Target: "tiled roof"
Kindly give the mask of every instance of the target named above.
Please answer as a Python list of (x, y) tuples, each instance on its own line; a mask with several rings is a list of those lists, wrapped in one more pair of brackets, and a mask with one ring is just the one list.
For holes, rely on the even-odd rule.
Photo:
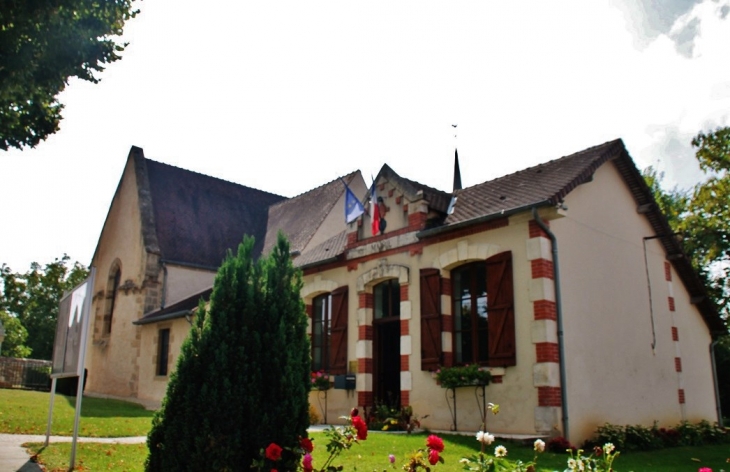
[(589, 180), (597, 168), (608, 160), (617, 157), (624, 149), (622, 140), (615, 140), (571, 155), (554, 160), (455, 192), (456, 200), (453, 213), (446, 218), (445, 224), (449, 225), (487, 216), (513, 212), (526, 207), (543, 203), (557, 204), (571, 191), (580, 184)]
[(347, 242), (346, 231), (344, 230), (313, 248), (307, 251), (294, 259), (293, 264), (297, 267), (311, 266), (320, 263), (320, 264), (335, 258), (339, 255), (343, 253)]
[(358, 170), (348, 175), (334, 180), (295, 197), (282, 201), (271, 206), (268, 211), (268, 223), (263, 250), (264, 254), (268, 253), (276, 244), (278, 230), (283, 232), (288, 237), (292, 253), (303, 251), (342, 195), (345, 190), (342, 179), (349, 185), (358, 172)]
[[(261, 254), (267, 223), (267, 215), (269, 206), (285, 199), (284, 197), (147, 159), (137, 154), (136, 159), (143, 158), (143, 165), (136, 165), (140, 190), (140, 203), (143, 214), (143, 232), (149, 233), (151, 224), (161, 257), (167, 261), (210, 268), (219, 267), (229, 249), (234, 250), (242, 242), (244, 233), (256, 237), (255, 255)], [(152, 208), (145, 223), (145, 207)]]
[(158, 322), (171, 319), (180, 318), (187, 315), (191, 315), (198, 306), (201, 299), (207, 302), (210, 298), (213, 289), (212, 287), (201, 292), (192, 295), (167, 307), (150, 312), (141, 318), (133, 322), (132, 324), (141, 325)]

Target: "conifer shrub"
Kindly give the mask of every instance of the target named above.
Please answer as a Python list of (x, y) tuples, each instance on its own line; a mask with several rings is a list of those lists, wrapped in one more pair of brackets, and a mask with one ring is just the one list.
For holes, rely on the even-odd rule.
[(305, 310), (300, 295), (301, 273), (293, 267), (289, 254), (289, 244), (280, 233), (277, 243), (270, 256), (255, 261), (253, 257), (254, 238), (245, 237), (235, 257), (230, 253), (217, 273), (208, 309), (201, 302), (189, 335), (183, 343), (175, 372), (170, 377), (167, 392), (161, 408), (156, 414), (147, 441), (149, 452), (145, 465), (146, 471), (196, 471), (207, 470), (226, 471), (249, 470), (252, 462), (268, 444), (274, 442), (284, 447), (282, 470), (295, 470), (296, 456), (286, 457), (287, 448), (295, 448), (309, 425), (310, 354)]

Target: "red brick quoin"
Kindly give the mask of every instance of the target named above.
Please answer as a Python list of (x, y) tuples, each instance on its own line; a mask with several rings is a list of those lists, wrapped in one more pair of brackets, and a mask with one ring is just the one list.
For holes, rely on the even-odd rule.
[(557, 407), (561, 406), (561, 387), (549, 387), (546, 386), (542, 387), (538, 387), (538, 406), (552, 406)]

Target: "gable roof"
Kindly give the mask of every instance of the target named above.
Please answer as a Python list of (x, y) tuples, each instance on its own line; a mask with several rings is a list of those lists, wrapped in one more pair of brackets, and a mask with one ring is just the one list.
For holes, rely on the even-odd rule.
[(255, 255), (260, 255), (266, 231), (267, 214), (269, 206), (285, 199), (284, 197), (147, 159), (140, 148), (133, 148), (130, 154), (135, 161), (135, 171), (137, 175), (143, 232), (147, 249), (158, 254), (167, 262), (213, 269), (219, 268), (229, 248), (233, 250), (242, 242), (244, 233), (256, 237)]
[[(385, 164), (382, 167), (375, 180), (377, 182), (383, 177), (390, 183), (397, 187), (404, 195), (407, 200), (413, 201), (419, 198), (418, 193), (422, 192), (423, 197), (429, 204), (429, 209), (445, 213), (447, 211), (451, 197), (451, 193), (445, 192), (401, 176), (394, 171), (389, 165)], [(367, 200), (371, 195), (371, 189), (369, 189), (366, 196)]]
[(590, 180), (594, 172), (605, 162), (618, 156), (624, 148), (621, 140), (615, 140), (557, 159), (455, 192), (456, 202), (452, 213), (445, 220), (444, 225), (453, 225), (474, 219), (497, 215), (511, 214), (536, 205), (557, 205), (571, 191), (579, 185)]
[(344, 193), (345, 189), (342, 181), (350, 185), (353, 179), (358, 175), (360, 171), (355, 171), (341, 178), (336, 179), (297, 196), (274, 204), (268, 210), (268, 218), (263, 253), (267, 253), (275, 246), (278, 231), (282, 231), (289, 239), (291, 252), (302, 252), (330, 213), (334, 206)]

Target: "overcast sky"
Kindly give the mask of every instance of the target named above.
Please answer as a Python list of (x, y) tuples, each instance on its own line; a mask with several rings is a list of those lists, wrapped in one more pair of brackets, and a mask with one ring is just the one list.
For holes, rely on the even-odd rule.
[[(685, 188), (702, 179), (689, 142), (696, 132), (730, 124), (730, 0), (655, 0), (475, 1), (263, 2), (239, 1), (145, 0), (137, 3), (142, 13), (124, 28), (128, 47), (121, 60), (107, 68), (99, 85), (73, 80), (60, 97), (65, 109), (60, 131), (34, 149), (0, 152), (0, 260), (16, 271), (26, 271), (33, 260), (44, 264), (66, 253), (74, 260), (89, 264), (131, 145), (142, 147), (148, 158), (290, 197), (359, 169), (368, 182), (385, 162), (403, 176), (443, 190), (451, 191), (454, 145), (458, 145), (463, 185), (468, 186), (621, 137), (640, 170), (651, 164), (665, 173), (665, 185)], [(452, 123), (458, 123), (456, 140)]]

